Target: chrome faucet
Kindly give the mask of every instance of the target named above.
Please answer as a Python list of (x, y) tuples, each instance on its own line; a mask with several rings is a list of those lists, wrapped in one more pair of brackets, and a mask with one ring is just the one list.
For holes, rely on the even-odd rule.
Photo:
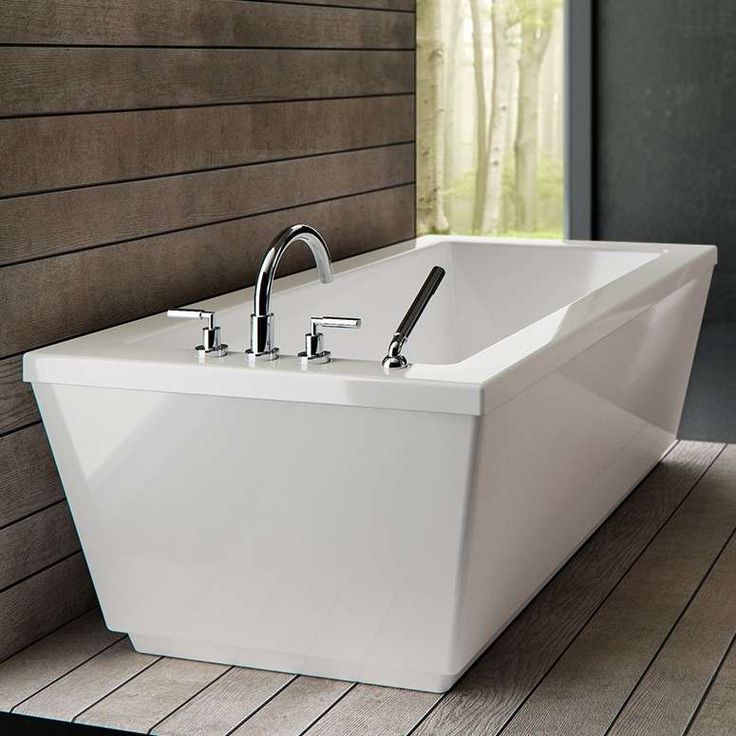
[(325, 241), (316, 229), (304, 224), (298, 224), (285, 229), (273, 242), (264, 256), (261, 264), (254, 291), (254, 304), (251, 322), (250, 348), (246, 352), (246, 357), (252, 364), (256, 360), (276, 360), (280, 351), (274, 342), (274, 316), (270, 309), (271, 293), (276, 270), (285, 252), (293, 242), (302, 242), (308, 246), (314, 259), (322, 283), (329, 283), (333, 277), (330, 254)]

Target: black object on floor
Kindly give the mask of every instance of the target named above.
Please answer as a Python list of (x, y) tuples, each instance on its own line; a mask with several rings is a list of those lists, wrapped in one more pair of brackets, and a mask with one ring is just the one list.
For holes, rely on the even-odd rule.
[(133, 736), (130, 732), (124, 731), (63, 722), (54, 720), (0, 712), (0, 735), (5, 736)]
[(732, 443), (736, 442), (736, 322), (705, 323), (701, 331), (682, 418), (679, 435), (681, 439)]

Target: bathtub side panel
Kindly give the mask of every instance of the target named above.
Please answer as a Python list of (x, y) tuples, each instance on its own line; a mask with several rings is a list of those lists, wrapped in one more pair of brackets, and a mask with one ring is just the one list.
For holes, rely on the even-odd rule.
[(37, 385), (37, 396), (108, 627), (130, 633), (137, 648), (155, 653), (432, 690), (447, 688), (460, 561), (477, 417), (68, 386)]
[(485, 416), (481, 417), (474, 488), (470, 503), (463, 592), (458, 616), (455, 661), (459, 666), (478, 655), (486, 647), (661, 458), (675, 440), (709, 283), (709, 274), (687, 284)]

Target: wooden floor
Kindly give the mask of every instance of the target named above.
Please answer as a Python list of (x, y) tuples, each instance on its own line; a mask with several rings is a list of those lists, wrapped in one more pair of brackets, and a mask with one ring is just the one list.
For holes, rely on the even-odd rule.
[(310, 736), (467, 736), (524, 734), (694, 736), (736, 733), (736, 504), (736, 445), (680, 442), (447, 695), (439, 695), (143, 655), (133, 651), (126, 638), (106, 630), (97, 611), (92, 611), (0, 664), (0, 710), (155, 734), (195, 734), (199, 736), (295, 736), (306, 733)]

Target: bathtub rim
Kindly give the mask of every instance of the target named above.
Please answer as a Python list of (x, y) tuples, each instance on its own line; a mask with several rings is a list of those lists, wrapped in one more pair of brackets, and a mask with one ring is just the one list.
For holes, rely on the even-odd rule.
[[(430, 234), (335, 262), (336, 275), (399, 257), (418, 249), (455, 243), (586, 249), (611, 252), (654, 253), (658, 256), (457, 363), (439, 364), (415, 363), (405, 370), (385, 372), (378, 361), (342, 359), (304, 371), (295, 356), (283, 356), (277, 361), (249, 367), (240, 352), (202, 364), (189, 349), (140, 347), (144, 340), (171, 326), (164, 312), (25, 353), (23, 360), (23, 381), (190, 394), (425, 411), (479, 416), (487, 413), (675, 291), (699, 278), (708, 278), (718, 259), (716, 246), (700, 245), (494, 238)], [(199, 306), (215, 310), (230, 309), (252, 298), (253, 287), (195, 302)], [(298, 288), (316, 281), (316, 271), (312, 269), (276, 279), (276, 292)]]

